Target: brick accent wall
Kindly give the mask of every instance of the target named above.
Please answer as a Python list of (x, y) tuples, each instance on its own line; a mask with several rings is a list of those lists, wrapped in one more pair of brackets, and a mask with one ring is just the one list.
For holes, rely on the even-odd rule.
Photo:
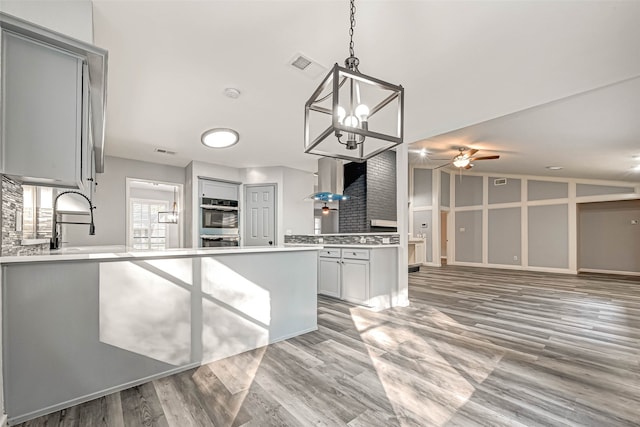
[(339, 202), (339, 233), (359, 233), (368, 232), (369, 229), (367, 221), (367, 209), (366, 205), (367, 201), (367, 163), (352, 163), (344, 164), (344, 189), (343, 194), (349, 196), (349, 200)]
[(397, 217), (396, 154), (394, 151), (386, 151), (367, 161), (367, 224), (370, 224), (370, 220), (375, 219), (395, 221)]
[(371, 233), (371, 220), (376, 219), (396, 221), (397, 212), (396, 165), (396, 153), (392, 151), (386, 151), (364, 163), (348, 163), (344, 165), (344, 194), (350, 196), (349, 200), (340, 202), (339, 219), (339, 233)]

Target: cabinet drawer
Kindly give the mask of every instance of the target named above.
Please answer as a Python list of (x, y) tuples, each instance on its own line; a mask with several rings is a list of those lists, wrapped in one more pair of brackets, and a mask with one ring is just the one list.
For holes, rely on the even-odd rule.
[(342, 249), (342, 258), (347, 259), (355, 259), (368, 260), (369, 258), (369, 250), (365, 249)]
[(340, 249), (323, 249), (319, 251), (319, 256), (325, 258), (340, 258)]

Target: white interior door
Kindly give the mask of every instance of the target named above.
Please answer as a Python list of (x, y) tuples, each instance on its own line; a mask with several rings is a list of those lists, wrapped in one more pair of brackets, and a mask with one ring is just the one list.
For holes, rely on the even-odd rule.
[(268, 246), (276, 244), (275, 236), (276, 210), (275, 194), (276, 192), (275, 185), (271, 184), (269, 185), (249, 185), (245, 186), (245, 232), (244, 245), (251, 246)]

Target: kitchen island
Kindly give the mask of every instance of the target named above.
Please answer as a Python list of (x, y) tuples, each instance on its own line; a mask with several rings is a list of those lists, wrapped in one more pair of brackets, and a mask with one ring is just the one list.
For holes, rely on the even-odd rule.
[(155, 252), (69, 252), (59, 254), (0, 258), (2, 269), (3, 366), (6, 411), (12, 424), (142, 383), (317, 329), (317, 275), (318, 247), (297, 246), (208, 249), (180, 249)]

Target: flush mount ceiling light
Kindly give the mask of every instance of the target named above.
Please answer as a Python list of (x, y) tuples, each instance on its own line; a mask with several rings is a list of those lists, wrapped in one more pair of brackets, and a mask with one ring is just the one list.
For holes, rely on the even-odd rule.
[(546, 166), (546, 169), (557, 171), (555, 170), (561, 170), (564, 168), (560, 166)]
[(226, 128), (215, 128), (207, 131), (202, 134), (201, 141), (205, 146), (213, 148), (224, 148), (232, 146), (236, 144), (239, 140), (239, 134), (235, 130)]
[(349, 56), (345, 61), (345, 67), (341, 67), (336, 63), (333, 68), (310, 98), (305, 105), (305, 153), (353, 161), (362, 162), (402, 143), (403, 139), (403, 87), (385, 82), (376, 78), (361, 74), (358, 68), (359, 60), (355, 55), (353, 37), (355, 22), (355, 7), (354, 0), (350, 0)]

